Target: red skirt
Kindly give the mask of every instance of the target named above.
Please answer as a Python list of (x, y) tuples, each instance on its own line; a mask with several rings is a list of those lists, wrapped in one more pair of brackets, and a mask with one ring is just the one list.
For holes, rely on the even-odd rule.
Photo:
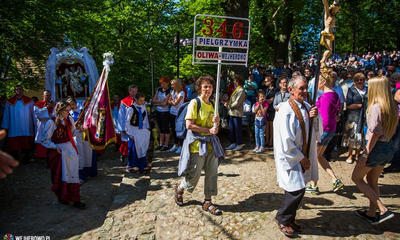
[(49, 161), (51, 173), (51, 179), (53, 184), (51, 190), (55, 192), (56, 196), (61, 199), (68, 202), (76, 202), (80, 201), (80, 187), (79, 183), (67, 183), (62, 180), (62, 159), (60, 154), (54, 149), (49, 149)]
[(128, 145), (128, 141), (121, 141), (121, 144), (119, 149), (120, 153), (124, 156), (128, 156), (128, 149), (129, 149)]
[(47, 148), (42, 145), (43, 144), (37, 143), (36, 146), (36, 157), (39, 158), (46, 158), (47, 156)]
[(7, 151), (12, 152), (10, 151), (15, 151), (21, 149), (33, 149), (34, 147), (34, 136), (19, 136), (17, 137), (9, 137), (7, 140)]

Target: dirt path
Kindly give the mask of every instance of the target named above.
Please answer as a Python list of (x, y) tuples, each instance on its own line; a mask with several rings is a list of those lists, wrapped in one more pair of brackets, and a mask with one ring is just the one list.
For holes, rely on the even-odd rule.
[[(285, 239), (274, 224), (274, 218), (283, 198), (283, 190), (278, 187), (272, 149), (262, 154), (253, 154), (248, 146), (243, 150), (238, 152), (227, 152), (227, 160), (219, 167), (219, 194), (213, 200), (225, 213), (221, 216), (212, 216), (201, 209), (200, 205), (203, 200), (203, 177), (199, 180), (199, 185), (192, 194), (185, 193), (184, 198), (185, 205), (181, 208), (175, 205), (173, 199), (174, 194), (173, 189), (182, 179), (176, 174), (179, 155), (162, 152), (154, 153), (153, 169), (150, 175), (145, 176), (137, 174), (125, 173), (123, 165), (118, 161), (119, 154), (114, 152), (111, 146), (98, 162), (99, 176), (88, 180), (81, 188), (81, 195), (88, 208), (84, 211), (59, 204), (55, 196), (50, 190), (50, 172), (43, 160), (16, 168), (16, 172), (0, 182), (0, 235), (9, 234), (31, 236), (51, 236), (51, 239), (220, 239)], [(299, 237), (309, 239), (400, 239), (400, 199), (399, 173), (386, 174), (384, 178), (379, 179), (381, 190), (381, 198), (385, 205), (396, 214), (394, 218), (380, 225), (373, 226), (356, 216), (353, 211), (368, 206), (368, 200), (363, 196), (350, 179), (353, 166), (345, 162), (345, 158), (338, 155), (332, 165), (333, 169), (345, 184), (345, 189), (337, 193), (332, 193), (332, 184), (327, 174), (320, 167), (320, 179), (319, 184), (321, 195), (306, 194), (297, 215), (298, 221), (307, 228)], [(227, 135), (222, 133), (221, 138), (224, 146), (228, 146)]]

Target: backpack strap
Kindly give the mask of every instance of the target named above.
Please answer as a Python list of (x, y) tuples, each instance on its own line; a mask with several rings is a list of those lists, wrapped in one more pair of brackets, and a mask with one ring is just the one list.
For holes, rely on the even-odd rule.
[[(197, 97), (195, 98), (197, 102), (197, 113), (200, 109), (201, 105), (201, 100)], [(214, 109), (215, 107), (215, 105), (213, 101), (211, 99), (210, 101), (212, 105)]]
[(201, 100), (197, 97), (195, 98), (197, 102), (197, 115), (199, 111), (201, 106)]

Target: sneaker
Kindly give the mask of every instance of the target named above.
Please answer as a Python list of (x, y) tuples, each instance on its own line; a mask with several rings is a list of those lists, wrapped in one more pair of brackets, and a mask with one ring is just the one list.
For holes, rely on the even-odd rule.
[(258, 151), (255, 152), (257, 153), (261, 153), (265, 151), (266, 149), (264, 147), (260, 147)]
[(160, 150), (161, 151), (167, 151), (168, 150), (168, 146), (164, 145)]
[(243, 146), (239, 145), (236, 146), (236, 147), (231, 150), (238, 151), (240, 150), (243, 149)]
[(319, 187), (318, 186), (312, 187), (311, 185), (307, 185), (309, 186), (306, 186), (306, 190), (305, 191), (312, 194), (317, 195), (319, 195), (320, 194), (319, 189)]
[(260, 147), (258, 146), (256, 146), (253, 150), (253, 152), (257, 152), (258, 151)]
[(161, 145), (160, 145), (154, 150), (161, 150), (163, 146)]
[(171, 152), (175, 152), (178, 148), (179, 147), (175, 145), (168, 151)]
[(175, 152), (175, 153), (180, 154), (182, 149), (182, 148), (180, 145)]
[(353, 162), (354, 161), (350, 158), (349, 157), (346, 161), (347, 163), (352, 164)]
[(231, 150), (235, 148), (236, 146), (236, 144), (234, 143), (232, 144), (231, 144), (226, 148), (224, 149), (228, 150)]
[(376, 225), (390, 219), (394, 217), (394, 214), (389, 210), (387, 210), (386, 213), (385, 213), (382, 215), (379, 214), (377, 218), (376, 217), (375, 221), (371, 222), (372, 225)]
[(333, 192), (336, 192), (344, 187), (344, 185), (341, 181), (340, 179), (336, 179), (334, 183), (333, 184)]
[(366, 214), (367, 211), (366, 210), (362, 211), (361, 210), (357, 210), (356, 209), (355, 214), (358, 216), (365, 219), (366, 220), (370, 223), (372, 223), (376, 221), (376, 218), (375, 217), (371, 217)]

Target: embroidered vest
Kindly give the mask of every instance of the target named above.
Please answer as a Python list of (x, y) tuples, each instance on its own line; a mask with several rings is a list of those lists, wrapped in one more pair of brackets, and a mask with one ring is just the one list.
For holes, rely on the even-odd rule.
[[(69, 141), (73, 141), (73, 138), (72, 140), (70, 139), (69, 138), (66, 127), (60, 122), (60, 123), (55, 125), (57, 125), (57, 127), (54, 131), (53, 135), (52, 136), (52, 142), (57, 144), (64, 143)], [(56, 118), (54, 117), (51, 119), (56, 123)], [(68, 121), (68, 123), (70, 127), (70, 129), (72, 125), (70, 121)]]
[[(132, 105), (131, 108), (133, 108), (133, 114), (131, 119), (130, 122), (131, 125), (137, 127), (139, 126), (139, 112), (136, 106)], [(142, 114), (142, 119), (144, 122), (145, 117), (147, 113), (147, 111), (144, 111)]]

